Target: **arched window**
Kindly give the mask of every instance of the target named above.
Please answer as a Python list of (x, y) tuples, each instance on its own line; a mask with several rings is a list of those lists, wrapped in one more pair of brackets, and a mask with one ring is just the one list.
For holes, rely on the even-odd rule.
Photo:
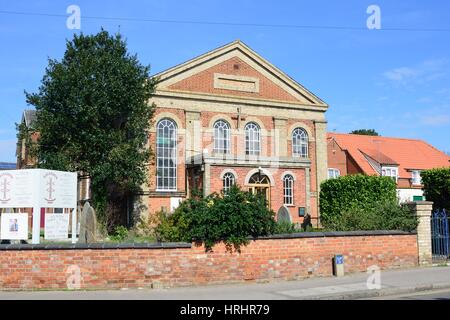
[(214, 152), (219, 153), (223, 153), (223, 154), (231, 152), (230, 151), (230, 126), (226, 121), (222, 120), (219, 120), (214, 123)]
[(177, 159), (176, 155), (177, 145), (177, 127), (175, 122), (170, 119), (162, 119), (157, 124), (156, 159), (157, 157), (157, 191), (177, 191)]
[(246, 150), (246, 154), (249, 155), (260, 155), (260, 128), (256, 123), (250, 122), (245, 127), (245, 134)]
[(306, 131), (301, 128), (297, 128), (293, 131), (292, 136), (292, 152), (293, 156), (301, 157), (303, 158), (307, 158), (308, 156), (308, 135)]
[(235, 177), (233, 173), (229, 172), (228, 172), (224, 174), (223, 179), (223, 192), (226, 193), (230, 190), (230, 189), (235, 183)]
[(284, 204), (287, 205), (293, 205), (293, 189), (294, 179), (292, 175), (288, 174), (283, 177), (283, 186)]

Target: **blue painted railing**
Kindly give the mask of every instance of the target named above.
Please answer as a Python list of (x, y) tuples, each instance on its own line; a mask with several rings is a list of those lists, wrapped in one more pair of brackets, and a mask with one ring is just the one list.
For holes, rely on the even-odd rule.
[(449, 246), (450, 248), (449, 225), (449, 221), (450, 217), (449, 213), (444, 209), (442, 210), (437, 210), (432, 213), (431, 220), (431, 226), (432, 248), (433, 260), (448, 260), (450, 255)]

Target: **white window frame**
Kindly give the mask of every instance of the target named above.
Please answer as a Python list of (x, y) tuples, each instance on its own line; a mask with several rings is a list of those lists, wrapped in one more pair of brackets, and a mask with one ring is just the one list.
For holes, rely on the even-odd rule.
[[(328, 179), (334, 179), (340, 177), (340, 170), (335, 168), (328, 168)], [(332, 174), (329, 173), (332, 172)]]
[(224, 120), (220, 119), (215, 122), (213, 127), (214, 129), (214, 152), (217, 153), (224, 154), (228, 154), (230, 153), (231, 145), (231, 128), (228, 122)]
[[(157, 122), (156, 131), (156, 192), (176, 192), (177, 190), (177, 129), (177, 125), (175, 121), (169, 118), (164, 118)], [(169, 139), (173, 140), (174, 144), (174, 147), (165, 147), (165, 145), (159, 143), (160, 136), (167, 127), (169, 131), (168, 133)], [(160, 155), (166, 150), (170, 155), (167, 157)], [(172, 168), (175, 175), (171, 176), (169, 173)], [(167, 179), (167, 185), (164, 180), (164, 179)], [(160, 160), (162, 160), (162, 165), (160, 165)], [(167, 160), (167, 166), (164, 164)], [(168, 164), (172, 161), (172, 165)], [(159, 174), (162, 172), (162, 175)]]
[(257, 123), (253, 122), (250, 122), (246, 124), (245, 129), (245, 149), (246, 155), (254, 155), (259, 156), (261, 152), (261, 131), (260, 127)]
[(295, 205), (294, 204), (294, 177), (290, 174), (285, 174), (283, 178), (283, 201), (284, 205), (291, 206)]
[(308, 134), (304, 128), (298, 127), (299, 128), (295, 128), (292, 132), (292, 154), (294, 157), (307, 158), (308, 158), (309, 148), (309, 139)]
[(412, 170), (411, 174), (412, 178), (412, 184), (415, 185), (422, 185), (421, 170)]
[(397, 183), (398, 179), (398, 168), (396, 167), (388, 167), (384, 166), (383, 168), (382, 166), (382, 176), (387, 176), (393, 178)]
[(223, 176), (222, 180), (223, 182), (223, 192), (225, 195), (236, 182), (236, 178), (235, 175), (231, 172), (226, 172)]

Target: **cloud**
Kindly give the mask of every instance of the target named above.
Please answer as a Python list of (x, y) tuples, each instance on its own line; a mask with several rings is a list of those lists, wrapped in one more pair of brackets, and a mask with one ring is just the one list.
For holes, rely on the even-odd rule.
[(434, 115), (430, 116), (426, 116), (421, 119), (421, 123), (425, 125), (432, 126), (440, 126), (450, 124), (450, 116), (446, 115)]
[(423, 62), (415, 66), (394, 68), (394, 69), (386, 71), (383, 74), (384, 78), (388, 80), (395, 85), (409, 86), (411, 85), (428, 83), (429, 82), (440, 79), (448, 74), (446, 67), (448, 66), (448, 59), (431, 59)]
[(393, 69), (393, 70), (385, 72), (384, 75), (387, 79), (394, 81), (405, 81), (409, 79), (415, 78), (417, 75), (417, 71), (411, 68), (403, 67), (401, 68)]

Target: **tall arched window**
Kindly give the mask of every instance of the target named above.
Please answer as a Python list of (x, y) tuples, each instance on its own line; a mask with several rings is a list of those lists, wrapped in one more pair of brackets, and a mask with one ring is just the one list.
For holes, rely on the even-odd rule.
[(226, 193), (230, 190), (230, 189), (235, 183), (235, 177), (233, 173), (229, 172), (228, 172), (224, 174), (223, 179), (223, 192)]
[(283, 186), (284, 204), (287, 205), (293, 205), (293, 191), (294, 179), (292, 175), (288, 174), (283, 177)]
[(256, 123), (250, 122), (245, 127), (245, 134), (246, 150), (246, 154), (249, 155), (260, 155), (260, 151), (261, 147), (260, 142), (260, 128)]
[(308, 156), (308, 135), (306, 131), (302, 128), (295, 128), (292, 134), (292, 150), (293, 156), (301, 157), (303, 158), (307, 158)]
[(170, 119), (162, 119), (157, 124), (156, 159), (157, 157), (157, 191), (177, 191), (177, 159), (176, 155), (177, 147), (177, 127), (175, 122)]
[(231, 152), (230, 151), (230, 126), (226, 121), (222, 120), (219, 120), (214, 123), (214, 152), (219, 153), (223, 153), (223, 154)]

